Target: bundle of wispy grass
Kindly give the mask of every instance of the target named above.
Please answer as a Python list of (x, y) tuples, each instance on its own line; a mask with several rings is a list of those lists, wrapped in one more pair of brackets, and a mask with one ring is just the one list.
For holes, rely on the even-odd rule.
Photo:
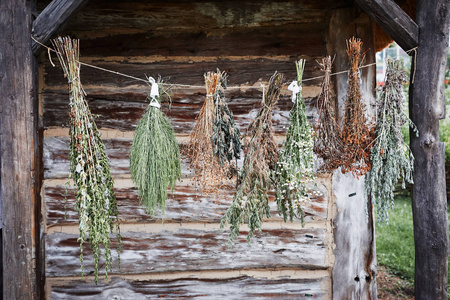
[[(190, 159), (191, 168), (195, 171), (195, 175), (194, 180), (198, 183), (205, 194), (214, 192), (227, 181), (227, 167), (221, 164), (220, 157), (223, 159), (229, 156), (226, 152), (229, 150), (231, 143), (235, 143), (233, 137), (229, 142), (229, 146), (222, 138), (221, 126), (220, 122), (216, 122), (216, 113), (220, 116), (223, 110), (216, 110), (215, 98), (223, 97), (223, 91), (226, 85), (223, 84), (222, 73), (209, 72), (204, 75), (207, 95), (204, 103), (197, 117), (196, 122), (190, 136), (190, 142), (187, 150), (187, 154)], [(217, 148), (213, 143), (213, 136), (217, 144)], [(231, 124), (230, 119), (227, 123)], [(235, 149), (233, 144), (232, 151)], [(235, 134), (240, 134), (236, 131)]]
[(227, 76), (225, 72), (221, 72), (217, 69), (217, 73), (206, 75), (210, 77), (213, 76), (217, 76), (217, 85), (215, 89), (213, 97), (215, 106), (213, 131), (212, 138), (214, 149), (214, 153), (219, 159), (222, 166), (228, 165), (229, 174), (232, 175), (237, 166), (233, 163), (233, 159), (239, 159), (241, 150), (240, 132), (234, 122), (234, 118), (226, 103), (224, 95), (224, 90), (226, 87), (227, 81), (226, 83)]
[[(79, 46), (79, 41), (67, 37), (53, 40), (53, 44), (57, 52), (58, 58), (69, 83), (70, 93), (70, 166), (71, 176), (75, 183), (77, 191), (76, 200), (76, 207), (79, 217), (79, 223), (80, 261), (83, 262), (83, 243), (88, 240), (94, 256), (94, 268), (95, 282), (98, 283), (98, 271), (102, 253), (101, 244), (103, 244), (104, 251), (106, 279), (112, 268), (111, 241), (110, 235), (115, 227), (117, 233), (119, 262), (120, 267), (121, 238), (118, 215), (118, 211), (108, 159), (98, 130), (85, 98), (85, 94), (80, 81)], [(81, 268), (83, 274), (84, 270), (82, 263)]]
[(270, 217), (270, 209), (268, 203), (268, 192), (272, 185), (273, 181), (272, 174), (275, 169), (278, 158), (277, 147), (273, 134), (273, 130), (271, 122), (271, 116), (272, 110), (278, 100), (281, 90), (283, 75), (276, 72), (270, 79), (267, 92), (263, 101), (263, 105), (256, 118), (250, 125), (246, 133), (245, 140), (245, 157), (243, 166), (239, 173), (238, 182), (236, 193), (230, 206), (221, 220), (221, 229), (230, 224), (229, 247), (231, 247), (234, 239), (239, 235), (240, 225), (248, 221), (249, 231), (247, 238), (249, 243), (256, 230), (260, 231), (264, 216)]
[[(181, 161), (179, 148), (174, 131), (168, 119), (160, 109), (161, 96), (153, 96), (149, 95), (147, 99), (151, 102), (142, 118), (138, 123), (130, 154), (130, 169), (132, 178), (139, 191), (139, 197), (141, 202), (146, 208), (147, 212), (155, 216), (158, 206), (164, 214), (167, 195), (167, 187), (173, 189), (175, 182), (181, 178), (181, 169), (180, 165)], [(162, 94), (162, 84), (158, 81), (158, 87)]]
[(321, 92), (317, 100), (318, 121), (316, 131), (316, 136), (314, 148), (314, 152), (324, 160), (323, 165), (320, 167), (319, 172), (331, 172), (336, 169), (341, 165), (343, 156), (343, 143), (341, 139), (341, 133), (340, 128), (336, 121), (336, 118), (334, 104), (332, 103), (333, 97), (330, 84), (330, 78), (332, 61), (330, 56), (322, 58), (322, 63), (319, 64), (324, 74), (324, 79), (322, 85)]
[(362, 43), (360, 39), (355, 39), (354, 37), (347, 42), (347, 53), (350, 60), (351, 67), (349, 75), (349, 88), (345, 107), (343, 128), (342, 133), (342, 137), (345, 149), (345, 160), (341, 170), (345, 173), (350, 171), (356, 176), (364, 175), (370, 168), (370, 149), (373, 138), (373, 128), (369, 127), (365, 114), (366, 110), (361, 94), (360, 87), (359, 67), (363, 60), (365, 54), (361, 54)]
[(403, 92), (402, 88), (407, 79), (406, 74), (403, 68), (401, 61), (397, 60), (388, 59), (385, 84), (378, 96), (377, 105), (377, 121), (375, 129), (376, 138), (371, 149), (371, 159), (372, 167), (366, 179), (366, 194), (371, 196), (372, 202), (376, 204), (377, 208), (378, 222), (384, 221), (388, 222), (388, 209), (393, 209), (394, 189), (396, 184), (401, 177), (402, 185), (405, 189), (405, 182), (413, 183), (412, 173), (414, 166), (414, 158), (408, 146), (405, 142), (401, 128), (405, 123), (409, 123), (418, 135), (418, 133), (415, 126), (405, 113), (403, 109)]
[[(295, 101), (290, 113), (290, 124), (283, 147), (282, 151), (277, 162), (275, 175), (276, 181), (275, 199), (279, 212), (283, 217), (286, 222), (289, 217), (289, 221), (293, 221), (294, 217), (300, 219), (304, 223), (304, 213), (302, 205), (309, 200), (308, 189), (308, 185), (314, 182), (315, 176), (313, 170), (314, 162), (313, 158), (314, 132), (307, 119), (305, 111), (305, 105), (300, 88), (295, 97)], [(305, 64), (305, 60), (300, 60), (296, 62), (297, 76), (297, 85), (301, 88), (304, 68)]]

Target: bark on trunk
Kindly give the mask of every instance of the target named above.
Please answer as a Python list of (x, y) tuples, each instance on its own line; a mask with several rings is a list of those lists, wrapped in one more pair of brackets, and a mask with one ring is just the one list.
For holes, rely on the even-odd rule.
[(413, 58), (414, 65), (411, 70), (410, 107), (411, 120), (417, 125), (420, 133), (418, 138), (411, 132), (411, 148), (415, 158), (414, 184), (412, 191), (412, 200), (414, 223), (415, 255), (415, 296), (417, 300), (424, 299), (447, 299), (448, 224), (445, 179), (444, 143), (439, 141), (439, 120), (445, 116), (444, 95), (444, 76), (447, 57), (449, 35), (449, 15), (450, 3), (445, 0), (419, 0), (417, 4), (417, 13), (416, 20), (419, 27), (419, 44), (417, 52)]
[(38, 144), (36, 104), (36, 62), (31, 50), (32, 1), (20, 0), (0, 0), (0, 87), (1, 95), (0, 99), (1, 145), (1, 173), (3, 208), (2, 212), (3, 220), (3, 278), (4, 286), (3, 299), (39, 299), (39, 278), (36, 274), (36, 244), (39, 239), (39, 232), (36, 221), (38, 200), (38, 175), (39, 165), (37, 155)]

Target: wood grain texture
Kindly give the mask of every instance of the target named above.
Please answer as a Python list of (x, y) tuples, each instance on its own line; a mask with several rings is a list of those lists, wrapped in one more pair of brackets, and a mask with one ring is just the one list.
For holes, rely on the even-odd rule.
[[(54, 0), (45, 8), (33, 22), (33, 37), (44, 45), (48, 43), (51, 38), (55, 37), (57, 33), (61, 31), (70, 20), (89, 0)], [(33, 54), (37, 56), (43, 48), (41, 45), (34, 41), (32, 41), (32, 48)]]
[[(232, 249), (228, 249), (228, 232), (181, 229), (174, 232), (170, 231), (161, 231), (157, 233), (130, 232), (124, 233), (122, 238), (121, 269), (114, 265), (112, 273), (123, 274), (134, 274), (183, 271), (220, 270), (230, 270), (258, 268), (274, 268), (325, 269), (329, 267), (326, 262), (327, 247), (325, 243), (326, 229), (306, 229), (292, 230), (278, 229), (264, 230), (255, 236), (250, 245), (246, 241), (247, 232), (243, 232), (235, 242)], [(64, 233), (56, 233), (46, 236), (46, 277), (75, 276), (80, 276), (79, 245), (77, 241), (78, 236)], [(83, 250), (84, 258), (85, 272), (94, 271), (91, 250), (87, 247)]]
[(41, 274), (37, 274), (39, 263), (38, 259), (40, 251), (35, 248), (39, 245), (39, 232), (36, 207), (39, 202), (39, 139), (37, 121), (36, 75), (37, 69), (37, 62), (31, 51), (32, 1), (2, 0), (0, 6), (0, 89), (2, 93), (0, 100), (0, 117), (1, 139), (0, 152), (2, 157), (1, 162), (2, 223), (3, 257), (2, 266), (3, 278), (3, 299), (40, 299), (40, 282)]
[[(165, 216), (160, 212), (153, 218), (145, 212), (145, 208), (140, 205), (136, 189), (132, 187), (128, 188), (116, 188), (115, 190), (119, 208), (119, 217), (122, 222), (133, 223), (150, 223), (185, 222), (219, 223), (221, 217), (229, 206), (234, 194), (234, 186), (227, 186), (217, 191), (217, 195), (202, 195), (188, 179), (177, 184), (173, 192), (169, 192), (166, 203)], [(65, 187), (45, 187), (44, 199), (46, 206), (46, 218), (48, 226), (73, 224), (78, 222), (77, 212), (74, 209), (75, 202), (74, 191), (71, 189), (67, 190), (67, 196)], [(323, 222), (327, 219), (328, 198), (327, 181), (323, 180), (318, 180), (317, 187), (312, 187), (311, 191), (312, 197), (311, 201), (305, 204), (304, 208), (306, 216), (305, 222)], [(269, 198), (272, 214), (270, 221), (280, 221), (283, 219), (278, 214), (272, 191)]]
[(416, 299), (447, 299), (447, 267), (449, 242), (448, 237), (448, 224), (445, 173), (445, 145), (439, 140), (439, 120), (445, 117), (444, 84), (445, 69), (447, 60), (450, 20), (450, 2), (442, 0), (417, 1), (417, 23), (419, 27), (419, 49), (413, 61), (417, 64), (410, 69), (415, 70), (411, 75), (410, 98), (409, 109), (411, 118), (420, 133), (419, 138), (411, 132), (411, 149), (415, 158), (413, 179), (412, 200), (414, 223), (415, 253), (415, 293)]
[[(350, 174), (343, 175), (339, 169), (334, 171), (332, 178), (332, 192), (337, 214), (332, 217), (333, 227), (333, 241), (336, 246), (334, 250), (335, 262), (333, 268), (333, 299), (376, 299), (376, 269), (373, 206), (366, 203), (364, 177), (356, 179)], [(373, 42), (372, 27), (369, 21), (354, 23), (354, 10), (350, 9), (334, 10), (330, 26), (330, 47), (336, 52), (335, 67), (340, 68), (348, 67), (348, 59), (345, 40), (355, 36), (360, 37), (363, 43), (363, 49), (368, 49), (366, 56), (365, 63), (371, 63), (375, 61)], [(375, 113), (373, 104), (375, 99), (375, 66), (362, 69), (361, 95), (366, 107), (366, 114), (369, 120)], [(348, 87), (348, 74), (343, 74), (335, 77), (335, 82), (339, 116), (343, 118), (345, 103)]]
[(233, 1), (138, 1), (134, 0), (122, 1), (91, 0), (87, 7), (70, 26), (69, 30), (85, 33), (93, 34), (97, 36), (107, 34), (111, 35), (123, 28), (135, 31), (148, 31), (149, 27), (153, 31), (177, 31), (181, 32), (222, 28), (232, 28), (248, 26), (256, 27), (267, 26), (280, 26), (294, 24), (327, 23), (327, 10), (350, 5), (351, 1), (303, 1), (299, 2), (285, 1), (247, 1), (243, 2)]
[(355, 0), (358, 4), (377, 24), (379, 26), (405, 51), (407, 51), (418, 46), (419, 27), (399, 5), (393, 0)]
[[(295, 61), (302, 52), (293, 52), (293, 54), (272, 57), (263, 55), (254, 54), (248, 57), (241, 53), (225, 52), (218, 55), (200, 56), (191, 55), (183, 59), (183, 55), (161, 59), (164, 55), (156, 52), (154, 56), (147, 56), (153, 52), (141, 53), (145, 56), (135, 59), (125, 56), (106, 58), (96, 57), (83, 59), (84, 40), (81, 40), (81, 61), (100, 67), (144, 79), (148, 76), (161, 77), (170, 84), (180, 84), (204, 86), (204, 73), (218, 69), (227, 72), (228, 77), (227, 81), (230, 86), (243, 85), (252, 85), (257, 84), (257, 88), (260, 88), (259, 82), (267, 82), (270, 76), (276, 71), (284, 73), (286, 80), (293, 80), (295, 76)], [(121, 94), (119, 88), (131, 88), (141, 94), (148, 87), (144, 83), (131, 79), (84, 66), (81, 66), (81, 81), (85, 87), (117, 87), (117, 93)], [(47, 62), (44, 66), (46, 90), (56, 86), (68, 86), (60, 67), (53, 67)], [(319, 53), (308, 58), (304, 75), (307, 78), (323, 75), (315, 60), (321, 57)], [(305, 82), (305, 86), (320, 85), (320, 80)], [(231, 90), (226, 90), (227, 95)], [(140, 84), (137, 90), (136, 84)]]
[[(121, 95), (95, 94), (91, 93), (87, 97), (92, 114), (97, 114), (96, 123), (100, 129), (114, 129), (124, 131), (134, 131), (149, 103), (143, 102), (146, 96), (133, 94)], [(177, 135), (189, 135), (194, 125), (195, 120), (203, 104), (204, 98), (202, 94), (187, 95), (181, 93), (173, 95), (171, 107), (164, 103), (162, 109), (169, 119)], [(228, 102), (229, 109), (233, 111), (235, 123), (243, 134), (260, 109), (262, 99), (258, 97), (263, 92), (259, 90), (239, 93), (233, 93), (227, 94), (232, 98)], [(68, 127), (68, 103), (69, 99), (68, 94), (63, 93), (44, 93), (44, 128), (61, 127)], [(289, 95), (284, 95), (272, 113), (272, 122), (275, 134), (285, 134), (289, 124), (289, 111), (292, 106)], [(306, 113), (309, 118), (315, 119), (316, 108), (310, 104), (313, 99), (306, 98), (307, 104)], [(127, 101), (120, 101), (121, 96), (128, 96)]]
[[(241, 56), (252, 55), (271, 56), (282, 55), (295, 55), (299, 53), (310, 56), (325, 55), (324, 49), (325, 43), (324, 35), (326, 31), (326, 22), (317, 24), (300, 26), (295, 24), (287, 26), (267, 28), (263, 27), (246, 27), (229, 29), (216, 29), (212, 33), (197, 29), (196, 31), (187, 33), (176, 31), (165, 32), (149, 31), (142, 33), (124, 33), (111, 36), (100, 37), (92, 40), (84, 39), (81, 45), (81, 53), (85, 56), (96, 56), (102, 53), (106, 56), (138, 56), (152, 54), (171, 56), (175, 55), (215, 56), (221, 56), (227, 53), (233, 53), (238, 49)], [(74, 32), (72, 36), (78, 38), (79, 36)]]
[(295, 299), (299, 300), (322, 299), (329, 293), (324, 287), (330, 282), (330, 277), (310, 279), (293, 279), (289, 278), (271, 279), (256, 278), (248, 276), (238, 276), (240, 277), (213, 279), (202, 279), (188, 278), (172, 280), (126, 280), (118, 278), (114, 278), (108, 283), (101, 282), (97, 285), (83, 281), (68, 281), (63, 284), (54, 285), (50, 287), (51, 291), (50, 299), (55, 300), (63, 299), (72, 300), (82, 299), (87, 300), (118, 299), (141, 300), (158, 298), (171, 299), (227, 299), (231, 300), (252, 299)]

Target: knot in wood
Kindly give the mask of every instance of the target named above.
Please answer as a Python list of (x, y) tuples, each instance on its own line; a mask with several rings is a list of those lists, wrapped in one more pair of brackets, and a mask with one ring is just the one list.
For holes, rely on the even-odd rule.
[(425, 147), (430, 148), (431, 148), (431, 147), (435, 141), (434, 136), (428, 133), (423, 137), (423, 138), (422, 142)]

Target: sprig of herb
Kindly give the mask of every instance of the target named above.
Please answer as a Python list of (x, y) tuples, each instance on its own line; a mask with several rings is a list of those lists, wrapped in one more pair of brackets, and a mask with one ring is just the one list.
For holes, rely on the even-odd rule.
[[(304, 224), (304, 213), (302, 205), (309, 200), (308, 189), (308, 184), (312, 184), (316, 178), (313, 171), (314, 161), (313, 156), (314, 132), (307, 119), (305, 111), (305, 106), (301, 90), (295, 96), (295, 102), (290, 112), (290, 124), (283, 147), (283, 151), (280, 154), (276, 167), (275, 176), (276, 180), (275, 199), (279, 212), (283, 217), (286, 222), (288, 218), (292, 222), (294, 217), (300, 219)], [(303, 59), (296, 62), (297, 76), (297, 85), (301, 88), (305, 62)]]
[(229, 176), (233, 175), (236, 169), (236, 165), (233, 163), (233, 159), (239, 159), (241, 150), (240, 132), (234, 122), (234, 117), (225, 100), (224, 93), (224, 89), (226, 89), (227, 80), (227, 76), (225, 72), (220, 72), (218, 69), (214, 76), (217, 76), (217, 85), (215, 89), (213, 97), (214, 99), (214, 114), (215, 116), (213, 129), (212, 140), (214, 148), (214, 153), (219, 159), (222, 166), (226, 166), (229, 170)]
[[(216, 114), (218, 118), (223, 117), (224, 107), (216, 108), (216, 103), (223, 106), (224, 100), (219, 99), (223, 97), (223, 93), (226, 86), (222, 77), (222, 73), (209, 72), (204, 75), (207, 95), (204, 103), (196, 119), (196, 122), (190, 135), (190, 139), (187, 151), (187, 155), (190, 160), (190, 164), (195, 173), (194, 181), (198, 183), (204, 194), (216, 192), (219, 187), (226, 184), (229, 171), (228, 163), (224, 160), (239, 154), (236, 152), (227, 153), (230, 149), (234, 151), (238, 145), (234, 138), (238, 137), (239, 131), (234, 131), (234, 136), (229, 138), (228, 145), (221, 127), (222, 125), (229, 126), (226, 124), (221, 124), (219, 118), (216, 123)], [(227, 121), (229, 125), (234, 125), (234, 121), (231, 121), (232, 115), (226, 115), (231, 119)], [(233, 131), (235, 126), (228, 129)]]
[(263, 104), (256, 118), (250, 125), (246, 133), (245, 140), (245, 157), (243, 166), (239, 173), (238, 182), (236, 193), (230, 206), (222, 218), (220, 225), (222, 229), (230, 223), (229, 247), (231, 247), (234, 240), (239, 234), (240, 225), (248, 221), (249, 230), (247, 240), (249, 243), (256, 230), (261, 231), (261, 228), (264, 216), (270, 217), (270, 208), (268, 204), (268, 192), (273, 184), (272, 174), (275, 169), (278, 158), (277, 146), (274, 137), (271, 119), (272, 110), (279, 98), (280, 93), (283, 80), (283, 75), (276, 72), (270, 79), (267, 92), (263, 100)]
[(365, 105), (360, 90), (360, 76), (359, 69), (365, 55), (361, 53), (362, 45), (362, 40), (353, 38), (347, 42), (347, 53), (350, 60), (351, 68), (349, 74), (349, 88), (345, 107), (343, 128), (342, 133), (342, 139), (344, 143), (345, 151), (345, 158), (342, 167), (342, 172), (352, 172), (354, 176), (358, 177), (364, 175), (370, 168), (370, 150), (373, 140), (373, 130), (367, 122)]
[(376, 204), (378, 220), (379, 223), (383, 221), (388, 222), (388, 209), (393, 209), (394, 189), (400, 178), (404, 189), (406, 182), (413, 183), (413, 179), (412, 175), (414, 166), (414, 158), (409, 146), (405, 143), (401, 128), (405, 123), (409, 123), (418, 136), (418, 130), (404, 111), (403, 97), (403, 84), (407, 81), (407, 77), (400, 60), (395, 61), (389, 58), (386, 63), (387, 67), (385, 84), (378, 95), (377, 104), (377, 121), (375, 130), (376, 138), (371, 149), (371, 158), (372, 168), (368, 174), (365, 182), (366, 186), (366, 194), (371, 197), (373, 203)]
[(318, 114), (318, 120), (316, 130), (316, 136), (314, 148), (314, 152), (324, 160), (318, 171), (321, 172), (331, 172), (341, 166), (343, 158), (343, 143), (341, 139), (341, 131), (336, 119), (335, 109), (332, 102), (334, 97), (333, 96), (330, 84), (330, 76), (332, 68), (332, 61), (330, 56), (325, 56), (319, 64), (324, 75), (321, 91), (316, 103)]
[(109, 160), (104, 150), (104, 146), (98, 130), (85, 98), (86, 94), (82, 87), (80, 79), (79, 48), (79, 41), (64, 37), (52, 41), (57, 53), (57, 55), (69, 84), (70, 94), (70, 172), (77, 189), (76, 202), (76, 207), (79, 217), (79, 233), (81, 271), (84, 276), (83, 257), (83, 243), (88, 240), (93, 253), (95, 282), (97, 283), (99, 266), (102, 255), (102, 244), (104, 249), (105, 267), (105, 275), (108, 280), (108, 274), (112, 269), (111, 241), (109, 236), (116, 228), (118, 244), (117, 248), (119, 264), (120, 264), (121, 239), (116, 198), (113, 189), (114, 183), (110, 173)]
[[(139, 197), (141, 202), (146, 208), (147, 212), (154, 216), (159, 206), (164, 215), (167, 193), (167, 188), (170, 187), (173, 191), (176, 181), (181, 179), (181, 163), (180, 152), (174, 130), (165, 114), (157, 107), (152, 105), (152, 101), (156, 101), (158, 105), (162, 101), (160, 96), (152, 99), (149, 94), (148, 99), (150, 103), (145, 113), (142, 118), (138, 123), (130, 154), (130, 170), (132, 178), (139, 191)], [(164, 94), (162, 82), (157, 82), (160, 91), (159, 95)]]

